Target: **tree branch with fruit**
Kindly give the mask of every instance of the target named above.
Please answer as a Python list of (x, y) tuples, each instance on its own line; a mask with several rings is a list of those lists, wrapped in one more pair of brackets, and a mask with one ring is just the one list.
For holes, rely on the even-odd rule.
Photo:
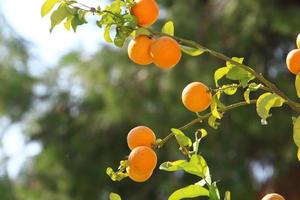
[[(128, 133), (127, 142), (130, 152), (128, 159), (120, 161), (120, 165), (117, 171), (107, 167), (107, 173), (113, 181), (119, 181), (127, 177), (137, 182), (144, 182), (150, 178), (157, 164), (157, 156), (155, 150), (162, 148), (167, 141), (175, 136), (179, 149), (186, 159), (172, 162), (165, 162), (160, 165), (159, 169), (172, 172), (180, 170), (199, 178), (198, 182), (177, 190), (170, 195), (169, 200), (206, 196), (211, 200), (220, 200), (221, 196), (217, 186), (217, 182), (212, 180), (207, 163), (199, 153), (199, 144), (208, 135), (202, 124), (206, 121), (211, 128), (217, 129), (224, 114), (233, 109), (244, 106), (255, 104), (257, 112), (263, 125), (267, 125), (267, 120), (271, 115), (269, 109), (286, 105), (295, 112), (297, 116), (293, 118), (293, 138), (298, 148), (297, 156), (300, 162), (300, 103), (291, 99), (273, 83), (249, 66), (243, 63), (244, 59), (235, 57), (231, 58), (219, 52), (210, 49), (196, 42), (175, 36), (174, 25), (172, 21), (166, 22), (159, 33), (149, 27), (155, 23), (159, 15), (159, 7), (155, 0), (115, 0), (109, 5), (104, 8), (100, 7), (91, 7), (75, 0), (46, 0), (41, 9), (41, 15), (45, 16), (51, 12), (51, 32), (58, 25), (63, 23), (65, 29), (77, 32), (77, 27), (88, 23), (85, 15), (92, 14), (98, 19), (96, 25), (104, 29), (104, 38), (106, 42), (111, 43), (118, 47), (122, 47), (127, 39), (131, 39), (128, 46), (128, 57), (135, 63), (139, 65), (146, 65), (153, 64), (161, 69), (170, 69), (176, 66), (180, 60), (183, 52), (191, 56), (199, 56), (206, 53), (225, 62), (224, 66), (217, 69), (214, 74), (215, 88), (211, 88), (200, 82), (193, 82), (187, 85), (182, 92), (182, 104), (190, 111), (196, 114), (197, 118), (178, 128), (172, 128), (170, 133), (161, 139), (156, 137), (155, 133), (149, 128), (145, 126), (139, 126), (134, 128)], [(300, 33), (296, 41), (298, 48), (289, 53), (286, 60), (288, 70), (296, 76), (295, 85), (297, 95), (300, 99)], [(244, 101), (227, 105), (222, 104), (222, 96), (227, 95), (234, 95), (239, 90), (243, 90)], [(183, 131), (197, 124), (199, 128), (195, 133), (193, 142)], [(285, 199), (276, 193), (265, 196), (263, 200), (280, 199)], [(256, 99), (250, 99), (251, 92), (260, 92), (260, 96)], [(120, 199), (119, 194), (111, 193), (110, 199)], [(230, 200), (230, 191), (223, 195), (225, 200)], [(223, 79), (229, 80), (231, 84), (221, 84)]]

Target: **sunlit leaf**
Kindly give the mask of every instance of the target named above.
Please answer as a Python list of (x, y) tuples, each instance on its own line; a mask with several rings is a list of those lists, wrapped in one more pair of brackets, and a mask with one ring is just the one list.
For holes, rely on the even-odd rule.
[(174, 36), (174, 25), (172, 21), (169, 21), (165, 23), (162, 28), (162, 33), (168, 34), (169, 35)]
[(238, 86), (237, 84), (230, 84), (228, 85), (223, 85), (221, 88), (224, 93), (228, 95), (233, 95), (237, 92)]
[(172, 128), (171, 130), (175, 137), (179, 145), (183, 147), (190, 147), (192, 144), (192, 142), (189, 137), (186, 136), (182, 131), (178, 129)]
[(207, 196), (209, 195), (209, 191), (205, 188), (199, 185), (190, 185), (188, 186), (175, 191), (171, 195), (168, 199), (169, 200), (180, 200), (186, 198), (193, 198), (201, 196)]
[(216, 121), (218, 119), (212, 115), (208, 118), (208, 125), (213, 128), (216, 129), (219, 127), (220, 123)]
[(223, 106), (219, 100), (219, 94), (217, 93), (213, 95), (212, 101), (210, 106), (212, 115), (216, 118), (219, 119), (223, 118), (222, 117), (222, 112), (221, 114), (218, 110), (219, 107), (223, 107)]
[(111, 192), (109, 196), (109, 200), (121, 200), (120, 194), (119, 196), (117, 193), (113, 193)]
[(228, 67), (224, 67), (217, 69), (214, 74), (214, 78), (216, 86), (217, 87), (219, 87), (218, 81), (227, 74), (230, 70), (230, 68)]
[(110, 33), (111, 29), (111, 25), (107, 25), (104, 30), (104, 38), (106, 42), (111, 43), (114, 41), (111, 39)]
[(60, 0), (46, 0), (42, 6), (41, 11), (41, 16), (43, 17), (49, 13)]
[(173, 171), (183, 170), (184, 165), (188, 162), (185, 160), (176, 160), (178, 161), (171, 162), (167, 161), (169, 162), (165, 162), (160, 165), (159, 169), (161, 170), (168, 171), (172, 172)]
[(298, 116), (298, 118), (294, 121), (293, 128), (293, 137), (294, 141), (298, 148), (300, 148), (300, 116)]
[(271, 93), (268, 92), (261, 95), (258, 99), (256, 104), (256, 108), (258, 115), (263, 119), (261, 120), (265, 120), (272, 115), (269, 114), (271, 108), (276, 107), (281, 107), (285, 101), (284, 99), (275, 94)]
[(190, 47), (181, 45), (180, 47), (183, 52), (191, 56), (198, 56), (206, 52), (206, 50), (204, 49)]
[(226, 191), (225, 194), (224, 200), (231, 200), (231, 195), (229, 191)]
[(300, 148), (298, 148), (297, 156), (299, 161), (300, 161)]
[(53, 12), (50, 18), (51, 18), (51, 25), (50, 32), (52, 32), (53, 28), (54, 30), (54, 27), (58, 25), (69, 16), (70, 16), (70, 13), (67, 11), (66, 6), (65, 4), (61, 4), (58, 8), (58, 9)]

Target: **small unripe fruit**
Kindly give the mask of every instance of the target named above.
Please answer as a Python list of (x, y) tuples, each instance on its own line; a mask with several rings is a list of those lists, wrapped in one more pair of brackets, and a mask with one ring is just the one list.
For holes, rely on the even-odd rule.
[(155, 0), (135, 0), (135, 2), (136, 4), (132, 7), (131, 12), (131, 14), (135, 16), (140, 26), (147, 27), (153, 24), (157, 19), (159, 15), (159, 7)]
[(271, 193), (269, 194), (268, 194), (261, 199), (263, 200), (286, 200), (280, 195), (275, 193)]
[(159, 67), (164, 69), (168, 69), (173, 67), (180, 61), (181, 57), (181, 50), (179, 45), (176, 40), (170, 37), (164, 36), (157, 39), (152, 43), (150, 51), (153, 59), (154, 64)]
[(287, 66), (290, 72), (292, 72), (294, 74), (298, 74), (300, 71), (300, 49), (295, 49), (291, 51), (290, 51), (287, 56), (286, 61)]
[(194, 112), (201, 112), (208, 108), (210, 106), (212, 97), (211, 92), (210, 92), (208, 87), (202, 83), (200, 82), (192, 82), (185, 87), (182, 93), (182, 101), (185, 107), (191, 111)]
[(128, 46), (128, 55), (131, 60), (137, 64), (142, 65), (147, 65), (152, 63), (153, 61), (153, 60), (150, 54), (150, 48), (152, 43), (152, 39), (151, 39), (147, 36), (142, 36), (139, 36), (132, 40), (130, 42)]
[(131, 150), (139, 146), (146, 146), (151, 148), (154, 143), (156, 139), (156, 137), (153, 131), (149, 128), (145, 126), (138, 126), (130, 130), (130, 131), (127, 136), (127, 143), (129, 147)]
[(133, 168), (136, 171), (144, 174), (149, 173), (155, 169), (157, 162), (157, 158), (156, 154), (151, 148), (144, 146), (140, 146), (135, 148), (131, 151), (131, 152), (128, 159), (129, 163), (129, 167)]

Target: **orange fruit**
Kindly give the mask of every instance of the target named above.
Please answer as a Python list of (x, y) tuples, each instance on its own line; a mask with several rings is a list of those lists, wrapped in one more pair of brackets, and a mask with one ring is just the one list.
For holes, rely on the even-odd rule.
[(263, 200), (286, 200), (280, 195), (275, 193), (271, 193), (269, 194), (268, 194), (261, 199)]
[(297, 47), (300, 49), (300, 33), (299, 33), (296, 40)]
[(165, 69), (174, 67), (180, 60), (181, 56), (181, 50), (177, 41), (170, 37), (164, 36), (157, 39), (152, 43), (150, 51), (153, 59), (154, 64), (161, 68), (165, 68)]
[(159, 15), (159, 7), (155, 0), (135, 0), (135, 4), (136, 3), (131, 9), (131, 14), (135, 16), (137, 20), (139, 25), (145, 27), (152, 25), (157, 19)]
[(290, 51), (287, 56), (286, 61), (287, 66), (290, 72), (292, 72), (294, 74), (298, 74), (300, 71), (300, 49), (295, 49), (291, 51)]
[(156, 137), (153, 131), (149, 128), (145, 126), (138, 126), (130, 130), (130, 131), (127, 136), (127, 143), (129, 147), (131, 150), (139, 146), (146, 146), (151, 148), (154, 143), (156, 139)]
[(141, 146), (134, 148), (131, 152), (128, 159), (129, 163), (128, 166), (138, 172), (141, 173), (146, 174), (144, 173), (149, 173), (154, 170), (155, 167), (157, 163), (157, 158), (156, 154), (151, 148), (144, 146)]
[(136, 182), (144, 182), (150, 178), (152, 174), (152, 171), (144, 173), (141, 173), (137, 171), (133, 168), (131, 167), (127, 167), (126, 170), (130, 179)]
[(137, 64), (142, 65), (148, 65), (148, 64), (152, 63), (153, 60), (150, 54), (150, 48), (152, 43), (152, 39), (151, 39), (147, 36), (142, 36), (139, 36), (132, 40), (131, 41), (128, 46), (128, 55), (131, 60)]
[(212, 97), (211, 92), (210, 92), (208, 87), (202, 83), (200, 82), (192, 82), (185, 87), (182, 93), (182, 101), (185, 107), (191, 111), (194, 112), (199, 112), (203, 111), (209, 107), (211, 102)]

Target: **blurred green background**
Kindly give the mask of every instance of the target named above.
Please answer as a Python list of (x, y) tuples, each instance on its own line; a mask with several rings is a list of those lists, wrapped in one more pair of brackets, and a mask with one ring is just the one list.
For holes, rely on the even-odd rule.
[[(112, 182), (105, 173), (106, 167), (110, 166), (116, 168), (120, 159), (124, 158), (129, 152), (126, 142), (126, 136), (129, 130), (137, 125), (145, 125), (151, 127), (159, 137), (164, 137), (172, 127), (178, 127), (195, 118), (194, 114), (187, 111), (181, 103), (181, 91), (190, 81), (201, 81), (213, 87), (213, 71), (225, 64), (207, 55), (192, 58), (185, 55), (179, 64), (171, 70), (163, 71), (153, 66), (143, 67), (133, 64), (127, 57), (126, 46), (121, 50), (99, 41), (102, 32), (91, 23), (93, 32), (91, 41), (98, 46), (92, 53), (88, 53), (79, 45), (63, 53), (50, 63), (40, 58), (34, 43), (29, 40), (12, 26), (6, 16), (7, 12), (2, 10), (0, 23), (0, 200), (106, 200), (110, 191), (118, 193), (126, 200), (155, 200), (165, 199), (175, 190), (197, 181), (195, 177), (178, 173), (174, 174), (156, 170), (150, 180), (144, 183), (138, 184), (127, 179), (120, 182)], [(162, 10), (159, 21), (153, 27), (159, 30), (165, 20), (170, 19), (175, 22), (176, 35), (195, 40), (208, 47), (223, 52), (229, 56), (246, 57), (245, 62), (260, 72), (275, 83), (293, 99), (295, 99), (294, 78), (287, 70), (285, 64), (285, 57), (288, 51), (295, 48), (295, 39), (300, 30), (300, 2), (296, 0), (158, 0)], [(209, 135), (200, 148), (210, 167), (213, 179), (218, 180), (222, 193), (226, 190), (232, 191), (232, 200), (259, 200), (264, 193), (275, 191), (285, 196), (287, 200), (300, 200), (300, 166), (296, 156), (296, 148), (293, 143), (291, 117), (296, 114), (286, 107), (273, 110), (273, 115), (266, 126), (262, 126), (253, 106), (236, 109), (225, 116), (218, 131), (208, 128)], [(159, 162), (176, 160), (182, 157), (175, 142), (171, 141), (158, 151)], [(22, 15), (16, 11), (13, 16), (32, 32), (38, 32), (49, 25), (49, 21), (44, 20), (44, 27), (33, 26), (30, 21), (22, 20)], [(243, 100), (241, 94), (234, 97), (223, 99), (226, 104)], [(77, 38), (72, 32), (59, 37), (61, 45), (69, 37)], [(192, 135), (198, 127), (208, 127), (205, 123), (189, 130), (185, 133)], [(40, 8), (43, 0), (25, 3)], [(24, 146), (16, 153), (10, 151), (18, 146)], [(12, 134), (20, 133), (18, 137), (9, 139)], [(39, 18), (39, 9), (32, 19)], [(81, 27), (77, 32), (84, 31), (86, 27)], [(17, 158), (16, 164), (11, 163), (13, 158)], [(49, 55), (56, 50), (49, 48)], [(51, 35), (44, 35), (50, 39), (55, 32)], [(16, 3), (14, 8), (21, 6)], [(82, 2), (89, 4), (88, 0)]]

